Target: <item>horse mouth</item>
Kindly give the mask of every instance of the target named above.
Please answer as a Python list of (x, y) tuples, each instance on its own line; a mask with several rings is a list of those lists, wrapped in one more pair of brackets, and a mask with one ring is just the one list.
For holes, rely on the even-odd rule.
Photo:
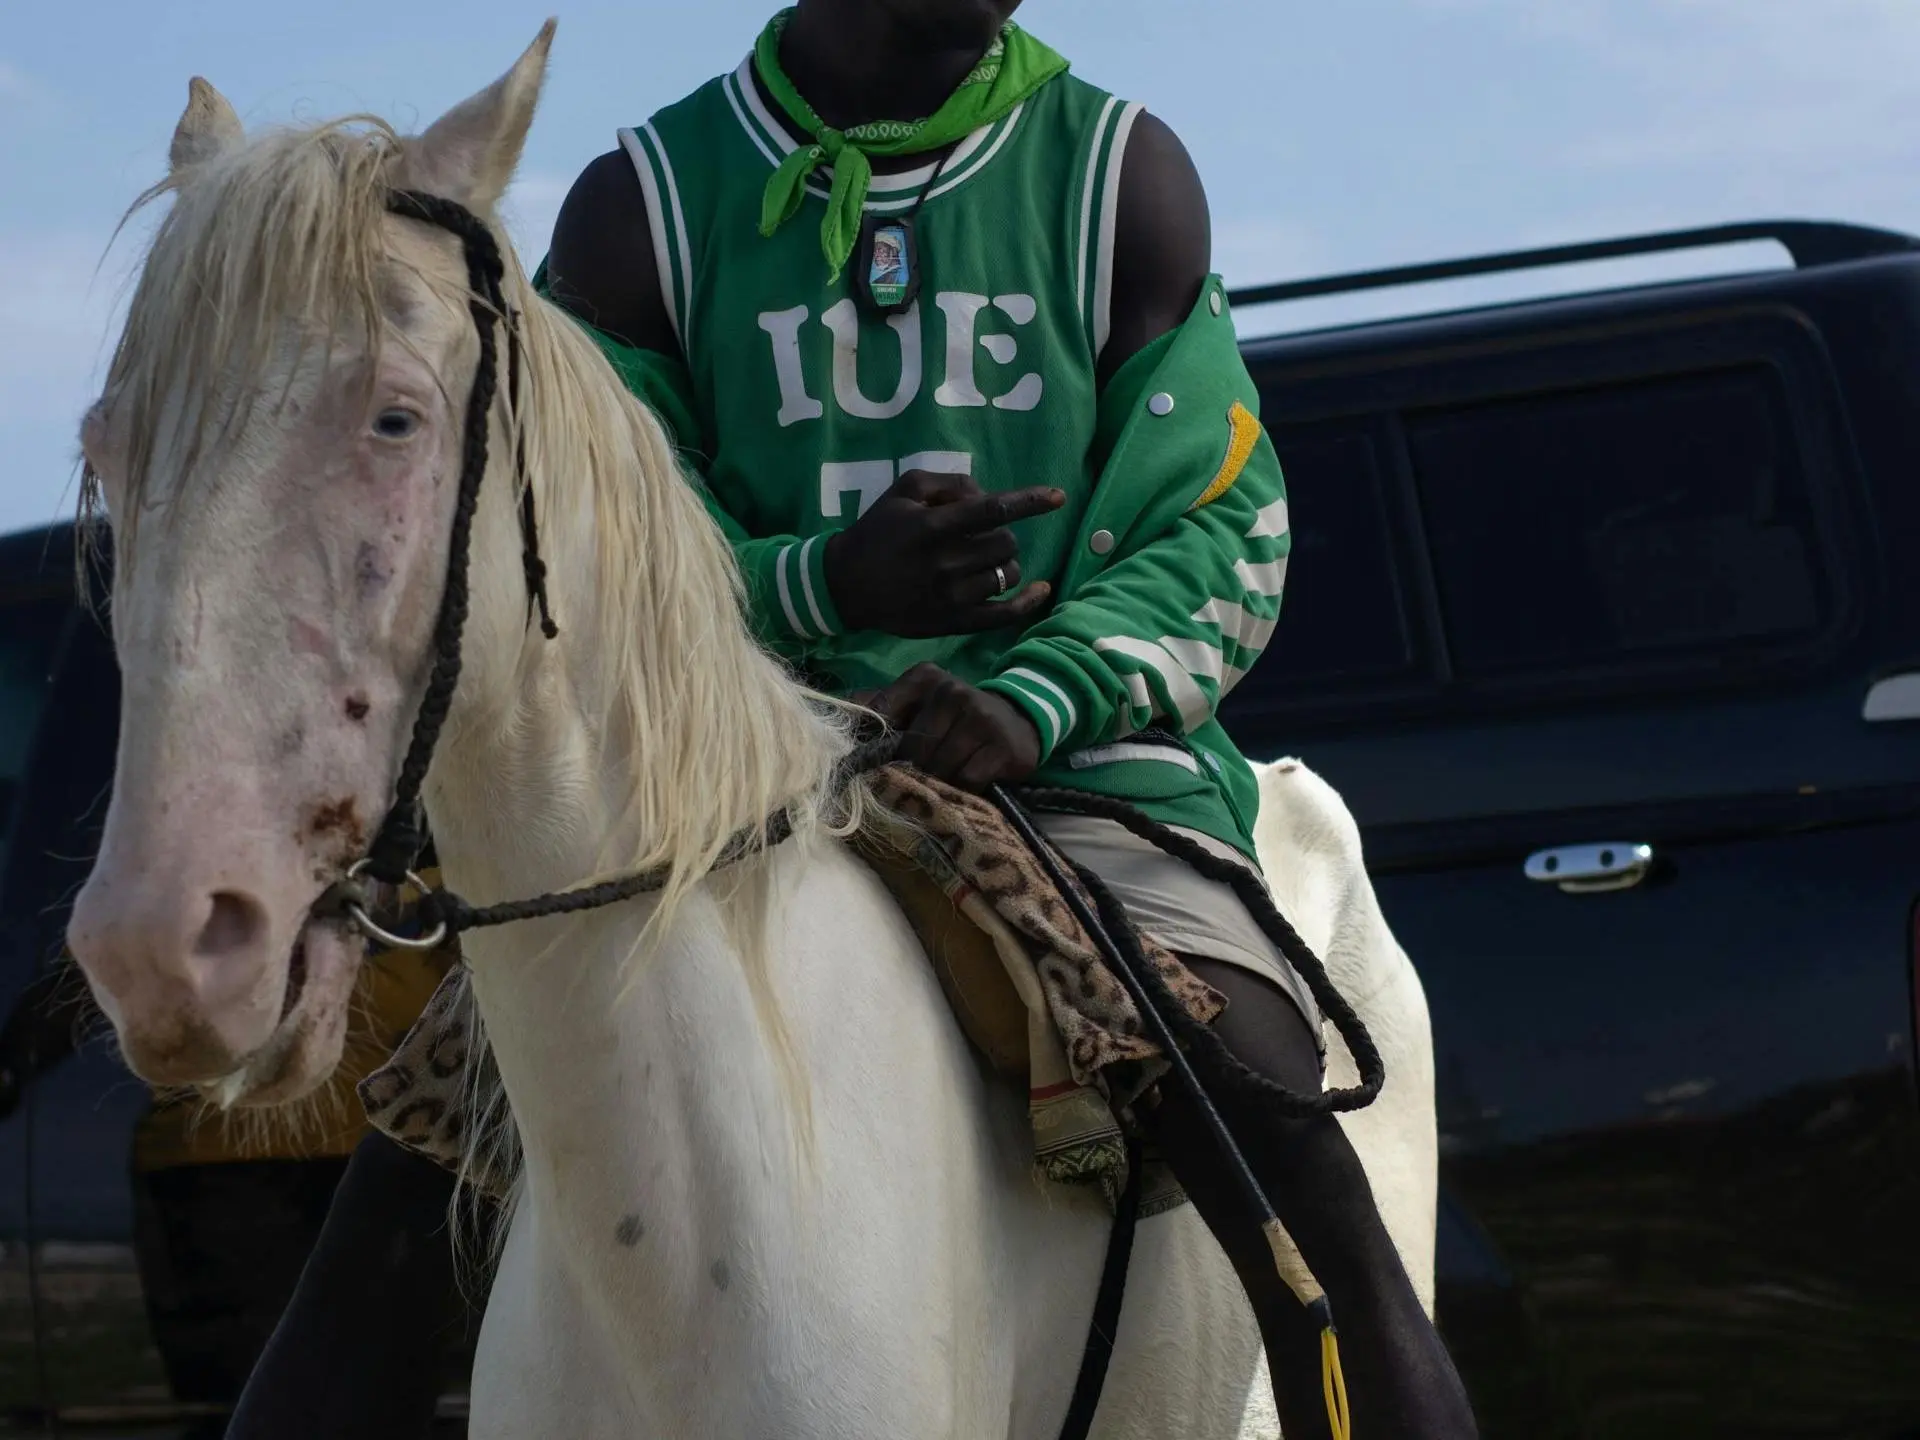
[(305, 920), (290, 952), (280, 1012), (271, 1036), (226, 1075), (199, 1088), (220, 1109), (270, 1107), (295, 1101), (327, 1081), (340, 1058), (358, 955), (354, 931), (331, 918), (309, 917)]

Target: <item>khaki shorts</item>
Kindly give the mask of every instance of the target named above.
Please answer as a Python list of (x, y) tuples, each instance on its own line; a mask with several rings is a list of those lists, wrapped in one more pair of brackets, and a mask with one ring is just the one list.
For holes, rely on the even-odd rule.
[[(1272, 943), (1230, 885), (1208, 878), (1110, 819), (1035, 811), (1034, 823), (1060, 850), (1104, 880), (1137, 929), (1178, 954), (1222, 960), (1252, 971), (1275, 985), (1294, 1002), (1321, 1046), (1321, 1013), (1303, 978)], [(1258, 876), (1258, 869), (1235, 849), (1192, 829), (1172, 828), (1212, 853)]]

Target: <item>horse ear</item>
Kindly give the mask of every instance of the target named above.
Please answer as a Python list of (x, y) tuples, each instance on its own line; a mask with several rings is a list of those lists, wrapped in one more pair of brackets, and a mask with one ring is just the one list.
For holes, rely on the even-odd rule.
[(418, 137), (407, 142), (403, 172), (406, 186), (454, 199), (477, 211), (489, 210), (504, 193), (516, 170), (540, 93), (556, 22), (550, 18), (514, 66), (496, 82), (451, 109)]
[(231, 104), (206, 79), (196, 76), (190, 79), (188, 103), (176, 127), (169, 151), (170, 167), (175, 173), (204, 162), (244, 139), (243, 127)]

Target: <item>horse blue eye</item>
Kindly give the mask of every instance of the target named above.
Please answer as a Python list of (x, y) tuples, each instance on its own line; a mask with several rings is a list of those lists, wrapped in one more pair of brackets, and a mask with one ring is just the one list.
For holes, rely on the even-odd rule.
[(380, 413), (376, 418), (373, 426), (375, 433), (382, 438), (396, 440), (409, 438), (419, 428), (420, 418), (412, 412), (402, 409), (390, 409)]

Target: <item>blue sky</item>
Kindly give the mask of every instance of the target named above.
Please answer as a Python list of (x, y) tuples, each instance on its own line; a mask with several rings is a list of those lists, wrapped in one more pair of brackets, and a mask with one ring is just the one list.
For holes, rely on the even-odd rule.
[[(1535, 244), (1760, 216), (1839, 218), (1920, 232), (1920, 9), (1914, 0), (1339, 0), (1027, 0), (1020, 17), (1094, 82), (1146, 103), (1183, 135), (1207, 183), (1215, 220), (1216, 262), (1233, 284)], [(206, 74), (253, 124), (371, 110), (413, 129), (502, 71), (532, 37), (548, 10), (519, 0), (250, 0), (74, 0), (11, 7), (0, 41), (0, 532), (71, 509), (75, 423), (93, 393), (137, 240), (106, 248), (122, 208), (158, 175), (190, 74)], [(522, 250), (538, 252), (571, 175), (628, 124), (738, 61), (768, 11), (745, 0), (575, 0), (563, 7), (550, 80), (510, 209)], [(1243, 329), (1319, 323), (1396, 302), (1373, 297), (1357, 305), (1242, 314)], [(1422, 306), (1509, 292), (1498, 283), (1422, 293)], [(1576, 278), (1580, 284), (1653, 272), (1612, 266)], [(1753, 263), (1744, 255), (1690, 262), (1698, 267)]]

